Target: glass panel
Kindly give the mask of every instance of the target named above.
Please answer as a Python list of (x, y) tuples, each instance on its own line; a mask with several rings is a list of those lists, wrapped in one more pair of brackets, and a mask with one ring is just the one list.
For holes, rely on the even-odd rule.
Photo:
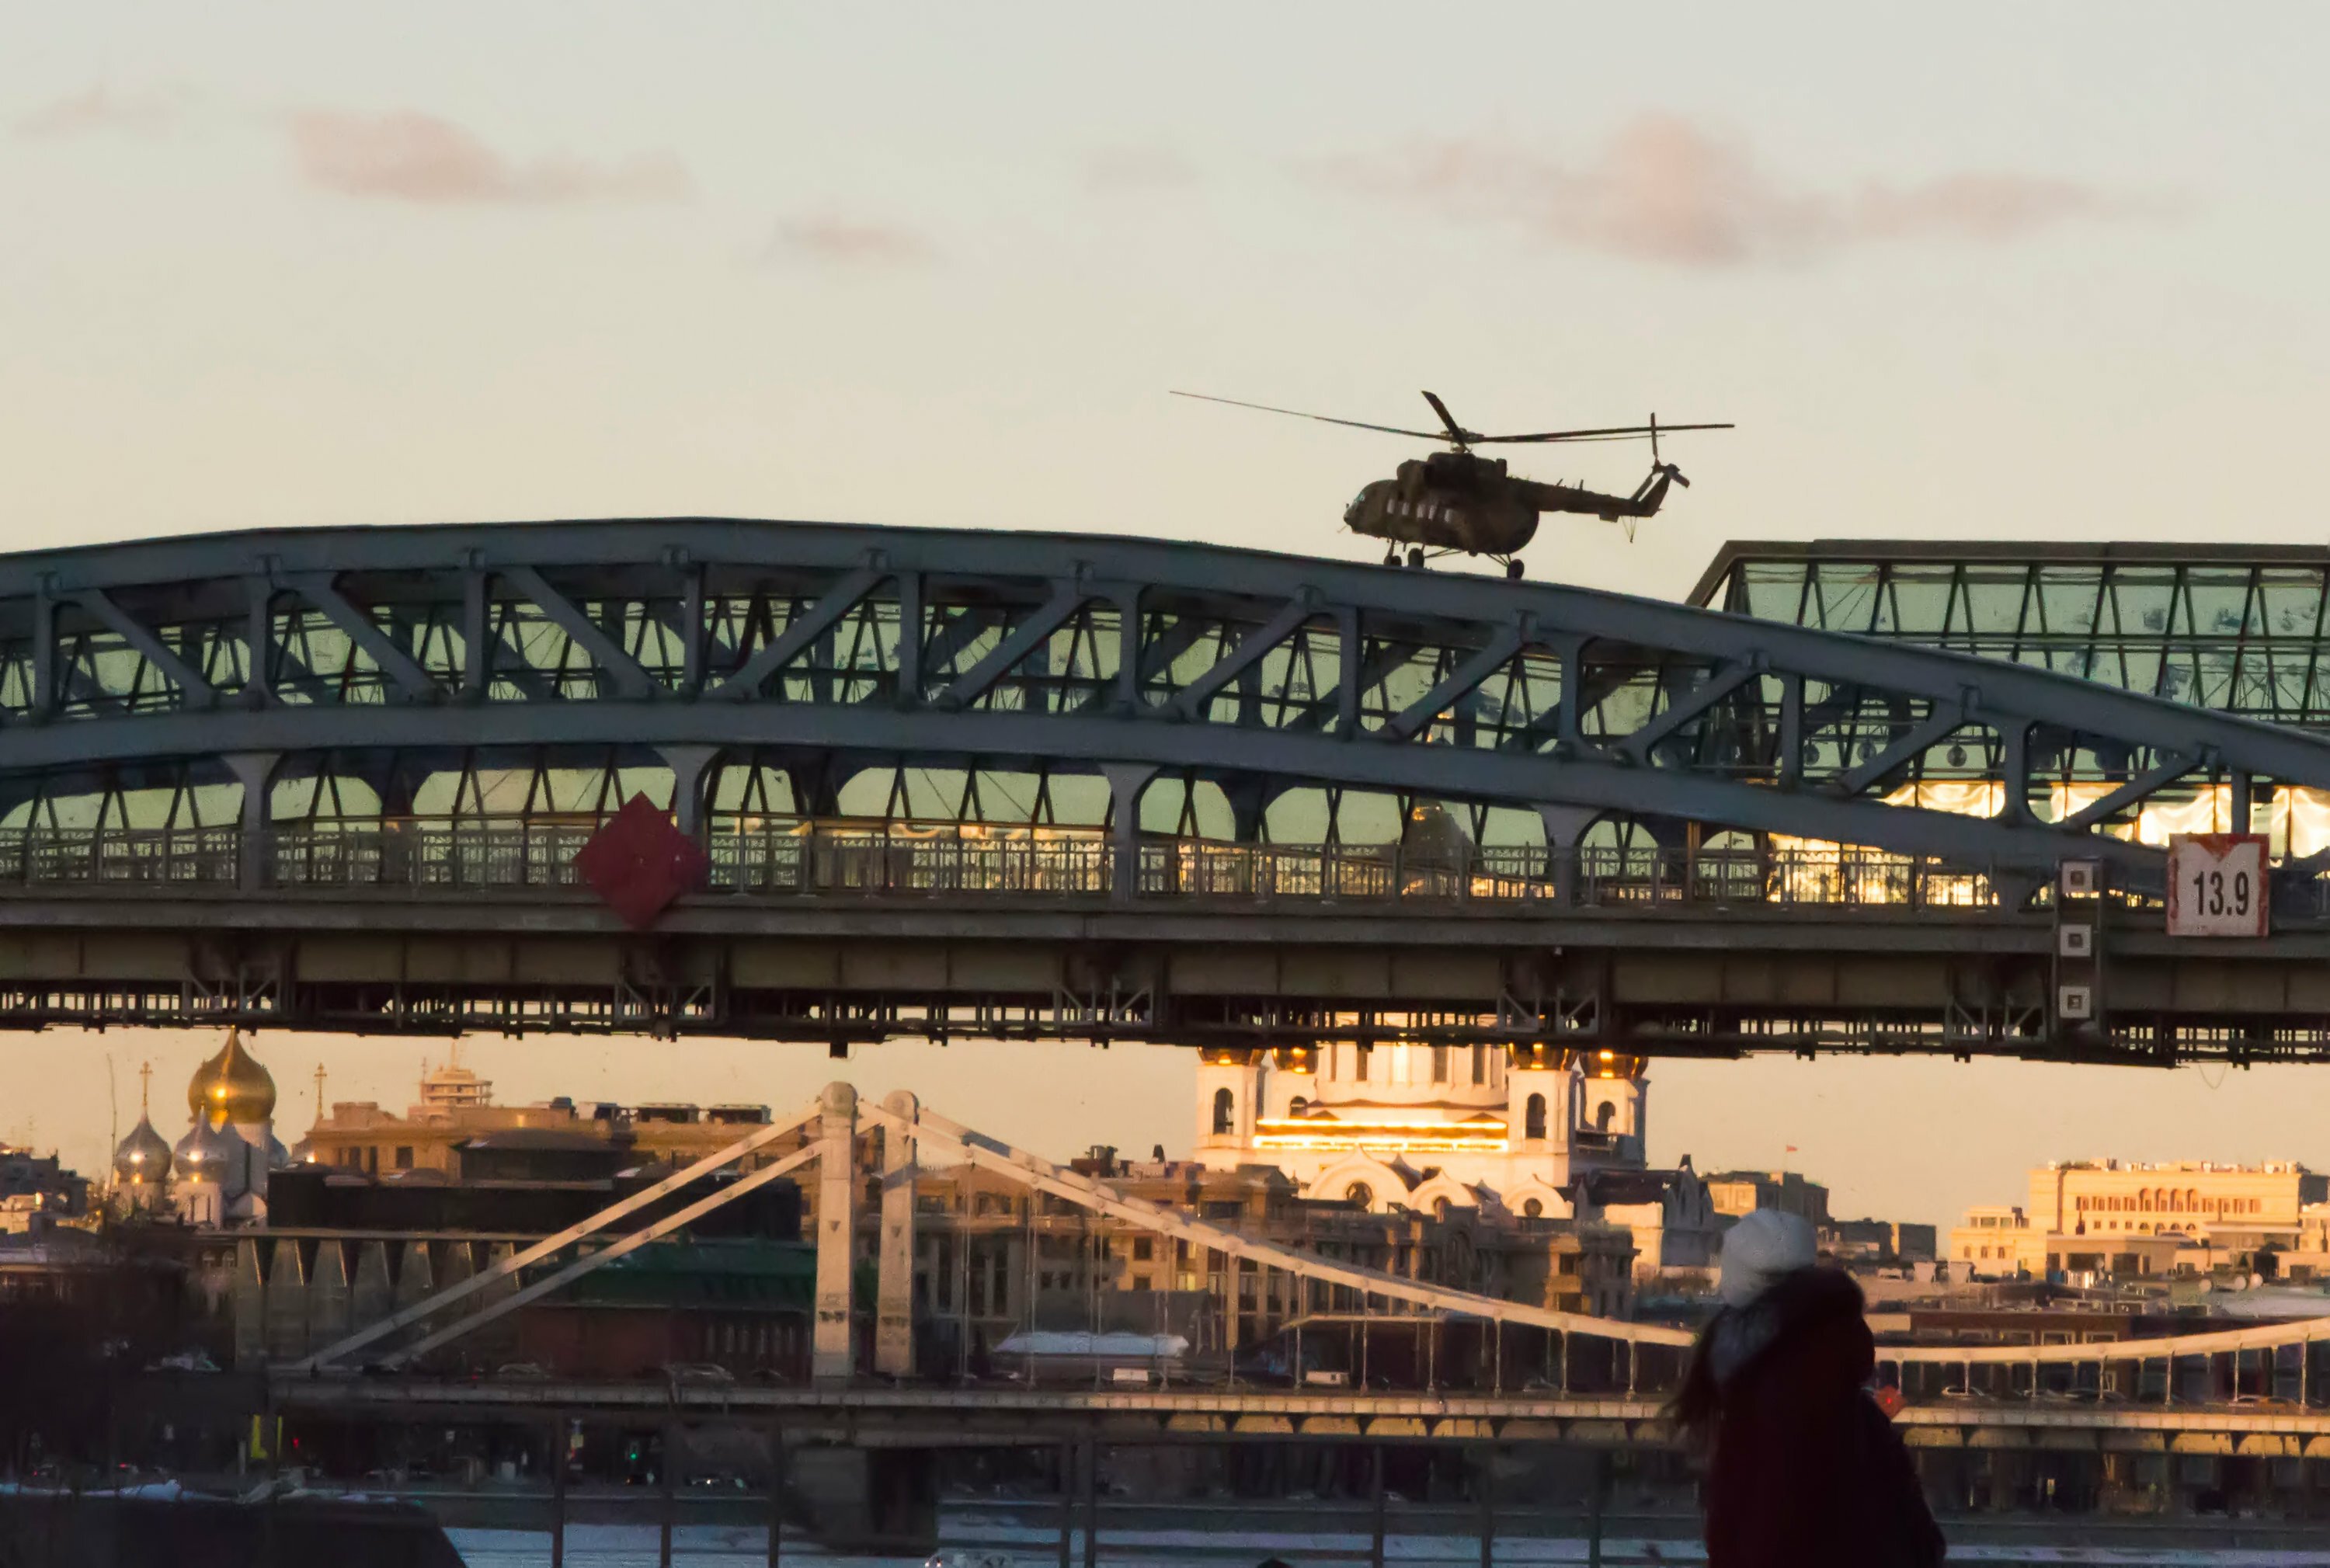
[(2193, 629), (2199, 636), (2211, 638), (2237, 637), (2242, 628), (2249, 605), (2249, 570), (2243, 568), (2193, 567), (2187, 573), (2187, 604)]
[(1740, 569), (1746, 612), (1760, 618), (1796, 623), (1804, 605), (1805, 569), (1802, 563), (1769, 562), (1745, 562)]
[(2147, 633), (2158, 637), (2168, 632), (2175, 586), (2174, 572), (2164, 568), (2123, 569), (2115, 574), (2110, 589), (2111, 616), (2107, 623), (2124, 634)]
[(2102, 577), (2100, 569), (2049, 567), (2041, 571), (2027, 632), (2041, 632), (2054, 639), (2086, 638), (2094, 629)]
[(2259, 572), (2258, 597), (2251, 609), (2249, 623), (2252, 631), (2274, 638), (2310, 638), (2316, 636), (2323, 591), (2323, 573), (2315, 571), (2271, 569)]
[(2022, 628), (2029, 570), (2025, 567), (2000, 567), (1985, 565), (1967, 568), (1965, 576), (1966, 613), (1970, 630), (1988, 638), (2014, 634)]
[(1806, 617), (1806, 622), (1833, 630), (1864, 634), (1871, 629), (1876, 616), (1878, 571), (1868, 564), (1824, 562), (1816, 567), (1814, 608)]
[(1945, 628), (1950, 603), (1953, 571), (1947, 566), (1918, 565), (1896, 568), (1891, 574), (1891, 594), (1885, 607), (1886, 616), (1873, 629), (1922, 639), (1937, 638)]

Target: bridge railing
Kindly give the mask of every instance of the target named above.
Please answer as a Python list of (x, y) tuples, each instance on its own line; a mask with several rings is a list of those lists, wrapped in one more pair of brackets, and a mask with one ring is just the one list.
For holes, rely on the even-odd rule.
[[(1145, 835), (1132, 864), (1134, 899), (1246, 904), (1367, 903), (1514, 911), (1558, 905), (1626, 912), (1716, 907), (1985, 913), (2000, 907), (1988, 876), (1939, 862), (1847, 846), (1719, 849), (1244, 843)], [(235, 825), (171, 828), (26, 827), (0, 830), (0, 888), (236, 886), (251, 864), (260, 884), (281, 890), (582, 891), (573, 857), (600, 826), (595, 818), (393, 818), (274, 826), (249, 837)], [(715, 898), (1108, 898), (1116, 892), (1117, 852), (1103, 828), (763, 819), (715, 824), (703, 837), (711, 867), (701, 896)], [(2278, 918), (2330, 917), (2330, 878), (2317, 877), (2277, 899)]]
[(19, 829), (0, 831), (0, 883), (31, 886), (68, 884), (139, 885), (236, 883), (240, 874), (242, 840), (239, 827), (229, 826), (151, 829), (111, 827)]
[(787, 894), (856, 893), (911, 895), (959, 893), (1105, 895), (1112, 891), (1113, 861), (1110, 845), (1097, 835), (1070, 836), (1047, 828), (1045, 835), (971, 836), (934, 832), (886, 833), (860, 827), (811, 827), (804, 831), (713, 832), (706, 845), (713, 865), (706, 887), (712, 893)]

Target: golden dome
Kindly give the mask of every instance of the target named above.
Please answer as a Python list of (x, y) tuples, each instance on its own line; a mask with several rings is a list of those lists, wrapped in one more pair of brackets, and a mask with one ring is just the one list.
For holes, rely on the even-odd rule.
[(200, 1122), (243, 1124), (270, 1120), (276, 1102), (276, 1090), (271, 1075), (243, 1049), (238, 1031), (232, 1029), (220, 1051), (198, 1068), (188, 1084), (189, 1109)]

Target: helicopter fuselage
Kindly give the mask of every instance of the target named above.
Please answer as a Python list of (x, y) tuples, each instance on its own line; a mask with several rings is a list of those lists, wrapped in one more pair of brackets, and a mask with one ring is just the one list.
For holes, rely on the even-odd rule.
[(1504, 559), (1516, 555), (1535, 535), (1540, 513), (1554, 512), (1596, 516), (1605, 521), (1650, 517), (1657, 513), (1677, 475), (1671, 465), (1659, 465), (1633, 495), (1624, 496), (1510, 477), (1505, 461), (1454, 450), (1401, 463), (1393, 478), (1367, 485), (1346, 510), (1345, 524), (1359, 534), (1435, 550), (1446, 550)]
[(1529, 495), (1530, 482), (1508, 477), (1504, 461), (1450, 451), (1401, 463), (1394, 477), (1368, 484), (1348, 507), (1343, 520), (1354, 532), (1388, 541), (1498, 557), (1513, 555), (1527, 545), (1536, 532), (1539, 507)]

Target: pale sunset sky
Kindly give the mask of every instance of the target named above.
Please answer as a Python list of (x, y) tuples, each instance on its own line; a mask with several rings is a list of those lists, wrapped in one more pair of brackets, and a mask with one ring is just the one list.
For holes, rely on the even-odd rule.
[[(0, 5), (0, 549), (245, 527), (682, 514), (1122, 533), (1373, 559), (1337, 522), (1342, 504), (1414, 449), (1384, 438), (1169, 399), (1174, 386), (1407, 425), (1430, 386), (1477, 429), (1730, 419), (1740, 428), (1673, 447), (1695, 484), (1630, 546), (1614, 528), (1551, 523), (1528, 557), (1532, 576), (1679, 597), (1723, 539), (1879, 536), (2316, 542), (2323, 509), (2309, 472), (2330, 365), (2327, 10), (2316, 5), (1182, 5), (619, 6)], [(2023, 1167), (2053, 1157), (2330, 1160), (2330, 1068), (2237, 1072), (1778, 1060), (1659, 1066), (1650, 1100), (1654, 1158), (1796, 1167), (1832, 1185), (1841, 1212), (1948, 1223), (1969, 1203), (2021, 1200)], [(909, 1084), (947, 1113), (1058, 1156), (1093, 1142), (1188, 1148), (1192, 1060), (1170, 1049), (893, 1044), (836, 1065), (817, 1047), (478, 1038), (464, 1049), (500, 1096), (802, 1102), (839, 1069), (870, 1092)], [(0, 1033), (0, 1132), (103, 1172), (112, 1082), (126, 1131), (149, 1058), (165, 1133), (185, 1130), (184, 1082), (211, 1036)], [(319, 1060), (333, 1098), (408, 1101), (427, 1043), (260, 1034), (288, 1143), (308, 1123)], [(1641, 456), (1605, 445), (1520, 463), (1533, 477), (1631, 487)]]

